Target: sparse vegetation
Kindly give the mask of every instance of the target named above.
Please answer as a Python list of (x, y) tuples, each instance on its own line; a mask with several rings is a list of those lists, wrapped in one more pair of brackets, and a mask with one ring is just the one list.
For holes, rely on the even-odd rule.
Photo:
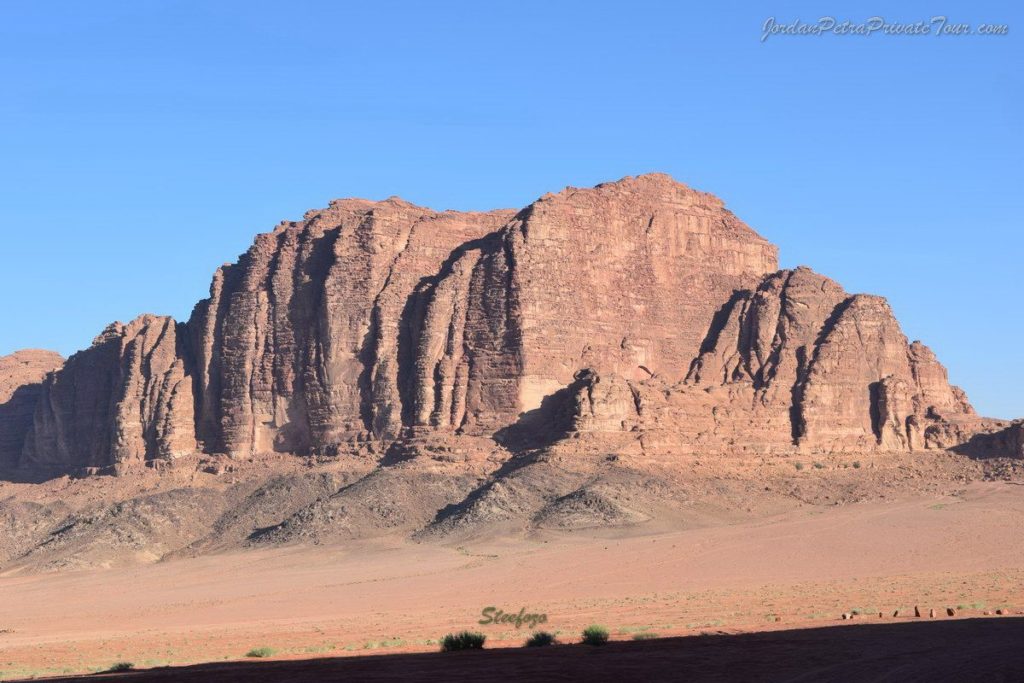
[(540, 631), (532, 634), (525, 644), (526, 647), (543, 647), (553, 645), (557, 643), (555, 636), (552, 633), (544, 631)]
[(609, 638), (609, 630), (603, 626), (597, 625), (590, 625), (582, 631), (582, 643), (596, 646), (605, 644)]
[(725, 623), (721, 620), (712, 620), (714, 621), (702, 622), (704, 623), (698, 622), (690, 623), (686, 624), (686, 629), (709, 628), (721, 626)]
[(795, 461), (794, 466), (797, 471), (800, 471), (804, 469), (804, 466), (802, 462), (796, 462)]
[(441, 641), (441, 651), (446, 652), (475, 649), (482, 649), (486, 638), (484, 634), (477, 632), (463, 631), (455, 634), (448, 634), (443, 637)]
[(393, 638), (379, 641), (367, 641), (362, 645), (362, 649), (370, 650), (375, 649), (382, 648), (397, 647), (405, 645), (406, 640), (399, 638)]
[(125, 661), (120, 661), (111, 666), (107, 671), (110, 672), (120, 672), (129, 671), (134, 669), (134, 663)]
[(861, 462), (859, 461), (854, 461), (851, 466), (855, 469), (860, 469), (861, 467)]
[(817, 469), (822, 469), (826, 466), (822, 463), (817, 461), (813, 463), (814, 468)]
[(338, 647), (334, 644), (327, 643), (317, 646), (308, 646), (303, 649), (302, 652), (311, 654), (328, 652), (336, 649)]
[(272, 656), (275, 652), (274, 648), (267, 647), (263, 647), (253, 648), (246, 653), (245, 657), (256, 658), (264, 658)]
[(633, 634), (632, 639), (636, 641), (652, 639), (655, 639), (659, 637), (657, 633), (653, 632), (640, 632)]

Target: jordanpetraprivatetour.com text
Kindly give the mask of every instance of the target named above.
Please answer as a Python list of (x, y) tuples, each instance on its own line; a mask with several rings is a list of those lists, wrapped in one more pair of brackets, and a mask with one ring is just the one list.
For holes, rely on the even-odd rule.
[(877, 35), (894, 36), (926, 36), (941, 37), (964, 36), (1003, 36), (1009, 34), (1009, 28), (1006, 24), (988, 23), (972, 23), (952, 21), (947, 16), (934, 16), (926, 20), (911, 22), (890, 21), (880, 16), (874, 16), (862, 21), (840, 20), (830, 16), (824, 16), (810, 23), (799, 19), (787, 22), (779, 20), (775, 17), (768, 17), (762, 24), (761, 43), (774, 36), (805, 36), (818, 37), (827, 35), (865, 37)]

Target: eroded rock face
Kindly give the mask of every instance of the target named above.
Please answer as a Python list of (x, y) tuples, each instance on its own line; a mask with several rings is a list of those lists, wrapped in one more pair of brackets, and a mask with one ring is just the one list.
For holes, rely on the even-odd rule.
[(28, 348), (0, 358), (0, 470), (5, 470), (17, 465), (24, 445), (25, 436), (32, 426), (33, 414), (42, 389), (42, 383), (47, 374), (60, 368), (64, 360), (58, 353)]
[(802, 403), (799, 407), (798, 437), (800, 445), (818, 450), (833, 451), (867, 449), (880, 444), (898, 451), (922, 444), (914, 424), (945, 414), (974, 414), (969, 404), (959, 401), (946, 380), (945, 368), (938, 364), (930, 350), (919, 343), (909, 346), (886, 301), (880, 297), (857, 295), (845, 300), (824, 333), (812, 359), (802, 393)]
[(715, 451), (764, 453), (793, 451), (834, 452), (903, 451), (930, 448), (949, 448), (981, 430), (997, 427), (997, 422), (979, 420), (960, 389), (950, 386), (934, 354), (918, 341), (909, 345), (884, 298), (848, 294), (836, 283), (805, 268), (769, 274), (752, 290), (739, 290), (716, 315), (685, 382), (674, 384), (656, 379), (627, 382), (634, 399), (632, 412), (626, 402), (612, 399), (612, 389), (621, 378), (612, 377), (588, 387), (586, 404), (601, 412), (580, 422), (580, 430), (606, 429), (615, 424), (642, 432), (649, 441), (671, 445), (683, 452)]
[[(387, 442), (426, 434), (467, 438), (534, 430), (556, 439), (571, 433), (633, 433), (647, 445), (685, 452), (751, 452), (946, 449), (1003, 424), (981, 421), (926, 346), (908, 343), (883, 298), (847, 294), (838, 284), (805, 268), (777, 272), (777, 249), (732, 215), (719, 200), (657, 174), (547, 195), (523, 210), (482, 213), (436, 212), (393, 198), (380, 202), (346, 199), (259, 236), (242, 258), (215, 273), (209, 298), (199, 303), (186, 324), (151, 315), (111, 327), (43, 384), (17, 463), (47, 469), (123, 466), (199, 451), (247, 456), (270, 452), (335, 454), (366, 440)], [(13, 461), (18, 439), (8, 439), (7, 459)]]
[[(805, 423), (801, 410), (806, 404), (803, 392), (811, 367), (827, 329), (848, 297), (838, 284), (805, 268), (783, 271), (766, 276), (753, 291), (738, 291), (709, 329), (702, 352), (692, 364), (687, 383), (709, 388), (713, 403), (721, 403), (721, 410), (714, 411), (716, 431), (736, 440), (747, 438), (771, 451), (787, 449), (804, 435)], [(698, 415), (707, 412), (701, 404)]]
[(27, 433), (19, 465), (30, 468), (58, 470), (85, 468), (127, 467), (157, 458), (170, 458), (195, 451), (194, 410), (191, 378), (184, 358), (188, 355), (183, 345), (183, 328), (168, 317), (144, 315), (128, 324), (115, 323), (107, 327), (90, 348), (71, 356), (60, 371), (49, 375), (42, 385), (41, 395), (36, 405), (32, 429)]
[[(700, 345), (710, 316), (735, 289), (754, 284), (762, 274), (777, 268), (777, 250), (728, 211), (718, 199), (657, 174), (545, 196), (519, 213), (494, 239), (475, 252), (425, 294), (429, 309), (424, 330), (429, 341), (417, 361), (419, 389), (413, 413), (415, 424), (454, 427), (479, 435), (511, 421), (520, 413), (538, 408), (545, 397), (572, 382), (581, 367), (636, 380), (658, 374), (670, 380), (682, 378)], [(451, 303), (452, 295), (464, 295), (466, 306)], [(468, 361), (462, 351), (469, 350), (477, 359)], [(442, 340), (439, 331), (446, 329), (453, 333)]]
[(417, 343), (410, 332), (422, 310), (414, 291), (435, 274), (451, 268), (458, 255), (507, 221), (513, 212), (501, 211), (485, 214), (437, 213), (393, 198), (379, 203), (356, 200), (337, 201), (325, 210), (309, 213), (302, 222), (282, 224), (274, 232), (261, 235), (238, 263), (224, 267), (215, 275), (210, 298), (198, 304), (188, 325), (197, 362), (198, 434), (208, 450), (247, 454), (273, 450), (297, 452), (329, 448), (356, 438), (395, 438), (402, 429), (403, 393), (410, 382)]
[(776, 249), (730, 214), (715, 197), (690, 190), (665, 176), (650, 176), (544, 197), (520, 213), (496, 212), (486, 214), (436, 213), (394, 199), (379, 203), (348, 199), (260, 237), (239, 263), (224, 267), (215, 277), (210, 299), (198, 305), (189, 325), (197, 358), (200, 438), (207, 449), (241, 452), (322, 450), (359, 438), (395, 438), (408, 426), (486, 434), (514, 421), (587, 365), (628, 376), (681, 375), (698, 347), (708, 318), (730, 292), (776, 266)]
[(935, 419), (924, 425), (923, 434), (926, 447), (934, 449), (948, 449), (960, 453), (983, 458), (1001, 457), (1024, 458), (1024, 430), (1020, 421), (1010, 421), (970, 416), (957, 416), (950, 419)]

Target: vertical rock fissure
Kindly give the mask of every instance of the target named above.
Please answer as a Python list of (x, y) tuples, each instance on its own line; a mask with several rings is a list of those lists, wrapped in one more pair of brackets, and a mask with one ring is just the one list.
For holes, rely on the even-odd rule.
[(397, 267), (407, 250), (422, 219), (414, 220), (405, 232), (402, 241), (390, 263), (382, 284), (373, 298), (370, 311), (370, 318), (367, 332), (358, 355), (363, 367), (358, 380), (360, 399), (359, 411), (361, 420), (367, 432), (376, 436), (382, 435), (375, 422), (377, 410), (374, 401), (374, 384), (375, 374), (380, 362), (379, 354), (381, 327), (381, 301), (385, 292), (390, 286)]
[(835, 307), (823, 324), (815, 340), (809, 357), (804, 353), (798, 365), (797, 380), (794, 385), (792, 393), (791, 425), (794, 438), (794, 445), (799, 445), (800, 441), (807, 436), (807, 428), (804, 403), (807, 383), (824, 343), (829, 335), (834, 329), (842, 316), (855, 300), (851, 295)]

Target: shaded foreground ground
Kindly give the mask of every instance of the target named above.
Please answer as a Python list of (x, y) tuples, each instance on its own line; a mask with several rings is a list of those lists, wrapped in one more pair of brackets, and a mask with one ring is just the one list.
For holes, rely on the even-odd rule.
[[(644, 534), (642, 528), (538, 535), (450, 546), (387, 541), (339, 546), (301, 546), (233, 552), (132, 567), (0, 577), (0, 680), (96, 672), (124, 660), (146, 669), (204, 664), (198, 671), (274, 672), (274, 662), (244, 662), (248, 650), (265, 647), (298, 677), (308, 667), (445, 667), (446, 681), (456, 675), (447, 669), (467, 656), (436, 658), (439, 636), (468, 627), (486, 632), (488, 648), (517, 648), (482, 654), (481, 665), (504, 681), (520, 667), (545, 665), (559, 658), (608, 673), (611, 659), (648, 662), (669, 671), (710, 661), (724, 677), (743, 671), (766, 676), (776, 671), (771, 660), (816, 637), (828, 645), (806, 645), (811, 655), (792, 654), (793, 667), (831, 666), (838, 675), (863, 660), (894, 671), (903, 666), (936, 667), (949, 673), (970, 665), (972, 681), (1005, 656), (1000, 646), (1016, 632), (1018, 649), (1023, 642), (1016, 620), (1024, 607), (1024, 487), (1012, 482), (973, 483), (954, 493), (834, 506), (804, 506), (776, 516)], [(542, 654), (519, 652), (529, 629), (476, 624), (485, 606), (547, 614), (546, 628), (571, 643), (588, 623), (607, 625), (615, 642), (599, 652), (571, 647)], [(714, 639), (629, 642), (638, 633), (663, 636), (717, 635)], [(853, 628), (817, 629), (840, 624), (841, 613), (860, 611)], [(350, 676), (332, 675), (326, 680), (367, 679), (357, 668)], [(754, 663), (741, 664), (741, 653), (761, 651)], [(1015, 616), (979, 620), (997, 609)], [(906, 648), (889, 643), (890, 635), (905, 640)], [(926, 618), (914, 619), (913, 606), (920, 605)]]
[(403, 654), (269, 662), (236, 662), (62, 679), (66, 681), (118, 681), (148, 683), (183, 680), (209, 682), (400, 681), (479, 681), (483, 680), (582, 681), (876, 681), (1024, 681), (1024, 618), (991, 618), (848, 626), (732, 635), (713, 635), (614, 643), (598, 648), (581, 645), (450, 653)]

